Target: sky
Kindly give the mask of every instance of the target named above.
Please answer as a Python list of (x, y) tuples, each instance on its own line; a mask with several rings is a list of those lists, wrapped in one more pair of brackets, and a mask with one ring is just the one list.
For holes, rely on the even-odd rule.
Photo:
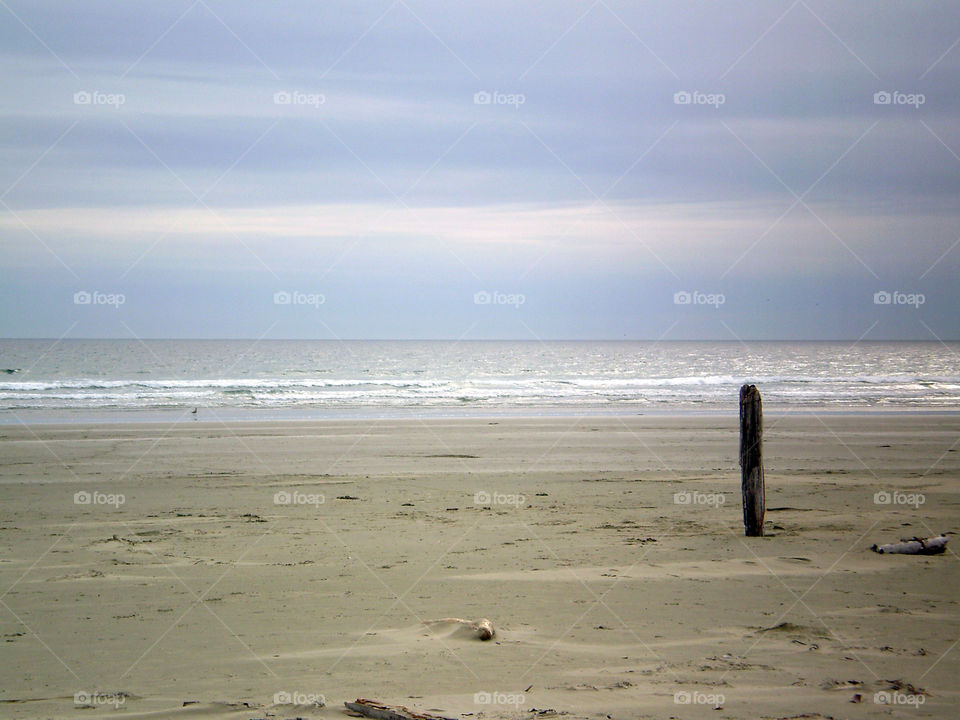
[(84, 2), (0, 0), (0, 337), (281, 338), (957, 340), (960, 334), (960, 4), (922, 1), (621, 2), (616, 0), (488, 2), (270, 2), (195, 0)]

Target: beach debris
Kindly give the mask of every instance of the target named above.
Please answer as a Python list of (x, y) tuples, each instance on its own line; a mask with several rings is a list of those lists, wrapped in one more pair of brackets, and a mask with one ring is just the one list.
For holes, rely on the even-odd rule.
[(760, 537), (764, 535), (763, 528), (765, 512), (765, 490), (764, 471), (762, 461), (762, 402), (760, 393), (755, 385), (745, 384), (740, 389), (739, 403), (740, 409), (740, 432), (739, 461), (741, 468), (741, 484), (745, 535), (749, 537)]
[(865, 687), (864, 682), (859, 680), (846, 680), (826, 679), (821, 684), (821, 688), (825, 690), (836, 690), (861, 689)]
[(600, 686), (587, 683), (582, 683), (574, 685), (556, 686), (549, 687), (548, 689), (560, 689), (570, 691), (597, 691), (604, 690), (625, 689), (633, 687), (633, 683), (626, 681), (621, 681), (614, 683)]
[(484, 641), (492, 639), (495, 634), (495, 630), (490, 620), (482, 618), (475, 621), (459, 618), (451, 618), (453, 617), (423, 621), (423, 624), (428, 625), (444, 623), (460, 624), (471, 629), (480, 640)]
[(100, 543), (117, 542), (122, 543), (130, 545), (134, 545), (138, 543), (138, 541), (122, 537), (117, 534), (113, 534), (112, 537), (108, 538), (102, 540), (94, 541)]
[(944, 534), (935, 537), (924, 539), (916, 537), (896, 543), (881, 545), (875, 544), (871, 546), (872, 551), (882, 554), (909, 554), (930, 555), (944, 553), (948, 539)]
[(916, 696), (923, 695), (931, 695), (925, 689), (914, 686), (913, 684), (899, 678), (897, 679), (886, 679), (878, 682), (877, 685), (884, 689), (889, 691), (902, 692), (907, 694)]
[(456, 720), (450, 718), (413, 711), (403, 706), (392, 706), (367, 699), (359, 698), (354, 702), (345, 702), (344, 704), (347, 709), (358, 715), (373, 718), (377, 720)]
[(784, 621), (769, 627), (758, 628), (758, 632), (764, 633), (769, 632), (780, 632), (796, 634), (804, 634), (810, 632), (811, 628), (803, 625), (797, 624), (788, 621)]

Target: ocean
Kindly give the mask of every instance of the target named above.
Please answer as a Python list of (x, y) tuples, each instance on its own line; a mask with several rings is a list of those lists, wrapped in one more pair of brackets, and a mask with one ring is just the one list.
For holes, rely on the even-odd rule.
[(164, 420), (198, 409), (198, 419), (234, 419), (575, 414), (637, 414), (663, 412), (737, 413), (738, 388), (747, 381), (760, 387), (767, 412), (803, 410), (842, 411), (960, 411), (960, 343), (846, 342), (625, 342), (198, 340), (0, 340), (0, 422)]

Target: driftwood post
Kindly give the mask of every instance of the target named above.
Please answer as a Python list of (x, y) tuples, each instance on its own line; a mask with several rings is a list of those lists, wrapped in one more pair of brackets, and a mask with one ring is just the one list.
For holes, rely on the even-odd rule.
[(760, 393), (755, 386), (744, 384), (740, 390), (740, 441), (739, 456), (742, 478), (743, 517), (746, 536), (763, 536), (763, 527), (765, 512), (765, 491), (762, 458), (762, 406)]

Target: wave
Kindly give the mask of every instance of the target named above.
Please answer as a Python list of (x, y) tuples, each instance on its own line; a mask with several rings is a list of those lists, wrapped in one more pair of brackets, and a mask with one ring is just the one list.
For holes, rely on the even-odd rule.
[(428, 381), (393, 379), (314, 379), (292, 380), (265, 378), (263, 379), (213, 379), (191, 380), (112, 380), (74, 379), (54, 381), (19, 382), (0, 382), (0, 390), (17, 391), (31, 391), (69, 389), (107, 390), (121, 388), (138, 388), (162, 390), (169, 389), (250, 389), (257, 390), (279, 388), (310, 387), (314, 388), (335, 387), (353, 387), (367, 385), (393, 387), (433, 387), (443, 385), (447, 381)]
[(839, 376), (793, 375), (749, 376), (715, 375), (669, 377), (533, 378), (475, 378), (424, 380), (408, 378), (350, 379), (324, 379), (320, 378), (290, 379), (275, 378), (243, 379), (218, 378), (191, 380), (119, 380), (73, 379), (50, 381), (0, 381), (0, 391), (21, 392), (72, 390), (177, 390), (199, 390), (210, 389), (231, 392), (337, 388), (368, 388), (419, 389), (472, 386), (489, 387), (525, 387), (564, 386), (578, 388), (616, 388), (680, 386), (737, 386), (747, 383), (762, 385), (805, 384), (927, 385), (960, 384), (960, 376), (920, 376), (908, 374)]
[(283, 377), (175, 379), (111, 379), (80, 377), (58, 380), (0, 381), (0, 408), (9, 410), (30, 409), (136, 409), (186, 407), (285, 408), (419, 407), (434, 408), (463, 406), (485, 408), (582, 407), (594, 406), (617, 407), (729, 407), (735, 402), (738, 386), (750, 382), (762, 387), (766, 399), (784, 406), (834, 405), (856, 407), (894, 405), (934, 407), (960, 406), (960, 376), (904, 373), (835, 375), (795, 374), (771, 374), (750, 377), (732, 374), (659, 376), (608, 373), (591, 376), (568, 373), (553, 375), (508, 374), (442, 378), (380, 377)]

